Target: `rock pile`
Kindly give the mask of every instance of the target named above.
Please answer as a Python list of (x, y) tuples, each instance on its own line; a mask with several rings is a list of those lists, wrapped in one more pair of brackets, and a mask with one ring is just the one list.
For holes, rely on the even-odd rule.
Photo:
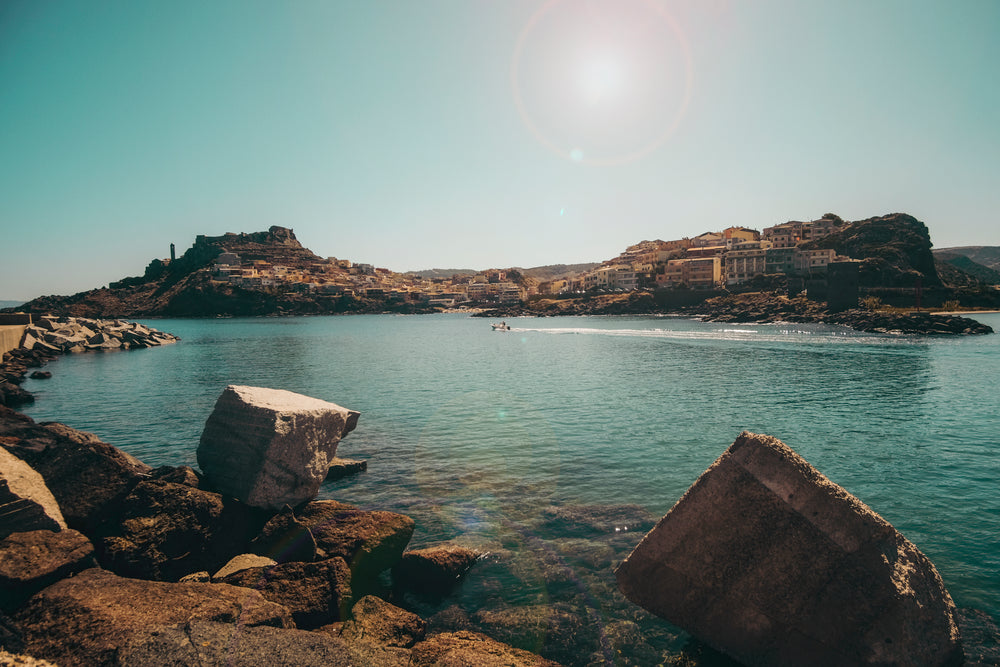
[(683, 628), (706, 643), (748, 665), (959, 665), (964, 660), (953, 602), (932, 563), (886, 521), (839, 486), (829, 481), (787, 446), (773, 437), (743, 433), (653, 528), (615, 572), (619, 586), (630, 600)]
[(173, 343), (178, 340), (176, 336), (147, 327), (139, 323), (119, 320), (105, 320), (75, 317), (42, 317), (38, 318), (37, 323), (27, 326), (20, 346), (27, 350), (38, 350), (56, 353), (76, 353), (100, 350), (147, 348)]
[[(0, 648), (51, 661), (59, 665), (242, 664), (368, 664), (391, 665), (470, 664), (555, 665), (547, 660), (473, 632), (425, 635), (427, 625), (418, 617), (370, 594), (388, 591), (378, 577), (401, 562), (414, 528), (413, 519), (397, 513), (362, 510), (336, 501), (305, 500), (276, 509), (251, 506), (214, 487), (209, 477), (186, 467), (152, 469), (88, 433), (53, 423), (41, 424), (0, 405), (0, 485), (9, 491), (4, 500), (18, 512), (0, 512)], [(271, 424), (286, 445), (295, 440), (308, 450), (314, 443), (295, 429), (315, 430), (312, 439), (342, 435), (352, 429), (358, 413), (327, 404), (307, 417), (294, 411)], [(472, 562), (468, 557), (453, 566), (448, 585)], [(316, 425), (332, 418), (325, 431)]]
[[(34, 324), (27, 326), (18, 347), (4, 354), (0, 366), (0, 405), (11, 407), (33, 402), (34, 395), (20, 387), (29, 368), (37, 368), (62, 354), (123, 349), (138, 349), (160, 346), (173, 343), (179, 340), (176, 336), (133, 322), (118, 320), (103, 320), (75, 317), (63, 317), (41, 316)], [(52, 376), (49, 371), (33, 371), (32, 379), (44, 379)]]

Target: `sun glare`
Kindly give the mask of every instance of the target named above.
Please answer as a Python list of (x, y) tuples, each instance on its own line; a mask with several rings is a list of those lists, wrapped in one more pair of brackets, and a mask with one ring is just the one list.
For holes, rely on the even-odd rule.
[(553, 0), (542, 6), (522, 30), (512, 59), (511, 74), (513, 100), (526, 127), (544, 146), (573, 161), (589, 164), (618, 164), (637, 159), (660, 147), (675, 130), (682, 117), (690, 95), (692, 70), (686, 41), (677, 23), (662, 7), (648, 0)]

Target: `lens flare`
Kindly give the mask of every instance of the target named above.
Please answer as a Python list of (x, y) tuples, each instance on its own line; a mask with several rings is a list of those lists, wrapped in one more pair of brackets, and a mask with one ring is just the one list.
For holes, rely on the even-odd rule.
[(662, 7), (651, 0), (551, 0), (537, 10), (521, 31), (513, 53), (510, 74), (513, 100), (524, 125), (540, 143), (562, 157), (578, 163), (594, 165), (616, 165), (636, 160), (660, 148), (678, 128), (690, 99), (693, 76), (690, 53), (684, 34), (674, 18)]

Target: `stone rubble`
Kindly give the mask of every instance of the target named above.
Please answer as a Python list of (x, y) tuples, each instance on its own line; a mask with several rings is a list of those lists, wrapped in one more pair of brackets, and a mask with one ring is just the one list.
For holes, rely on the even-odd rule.
[[(30, 464), (65, 517), (65, 525), (12, 525), (12, 532), (0, 538), (0, 622), (0, 647), (67, 667), (98, 664), (118, 665), (191, 664), (295, 665), (363, 664), (368, 665), (463, 664), (556, 665), (533, 654), (475, 633), (425, 635), (426, 623), (416, 615), (365, 593), (379, 589), (378, 574), (389, 571), (399, 561), (415, 527), (412, 518), (390, 512), (366, 511), (342, 503), (312, 499), (276, 510), (251, 507), (212, 487), (211, 478), (185, 467), (152, 469), (91, 435), (59, 424), (36, 424), (29, 418), (0, 405), (0, 480)], [(349, 431), (357, 414), (347, 410), (338, 433)], [(276, 554), (276, 559), (252, 555), (255, 550)]]

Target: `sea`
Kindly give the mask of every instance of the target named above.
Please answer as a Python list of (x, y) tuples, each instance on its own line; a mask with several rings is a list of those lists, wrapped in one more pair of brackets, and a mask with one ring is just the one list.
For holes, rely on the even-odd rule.
[[(399, 595), (394, 600), (428, 619), (432, 629), (475, 629), (569, 665), (654, 664), (684, 656), (693, 664), (726, 664), (724, 659), (622, 598), (612, 570), (697, 478), (745, 430), (775, 436), (886, 519), (933, 561), (958, 607), (1000, 617), (1000, 336), (933, 337), (864, 333), (822, 324), (721, 324), (669, 316), (510, 318), (511, 331), (494, 331), (488, 319), (452, 314), (145, 320), (144, 324), (181, 336), (178, 344), (142, 350), (65, 356), (47, 365), (53, 378), (23, 383), (38, 399), (22, 410), (37, 421), (57, 421), (85, 430), (154, 466), (196, 466), (196, 451), (203, 426), (222, 390), (230, 383), (279, 388), (323, 399), (362, 412), (357, 428), (339, 443), (338, 456), (367, 460), (367, 472), (322, 485), (320, 496), (371, 509), (403, 512), (417, 521), (411, 549), (447, 542), (471, 546), (485, 554), (454, 592), (438, 600)], [(974, 317), (1000, 331), (1000, 313)]]

